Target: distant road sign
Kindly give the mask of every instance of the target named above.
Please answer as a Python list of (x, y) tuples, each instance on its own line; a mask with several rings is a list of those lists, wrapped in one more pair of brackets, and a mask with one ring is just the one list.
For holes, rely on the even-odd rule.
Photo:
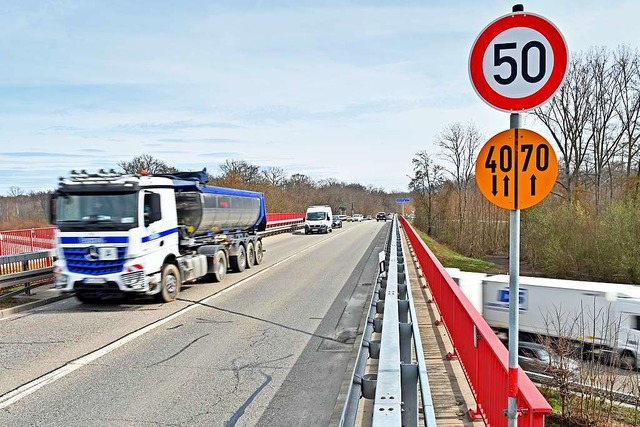
[(476, 167), (476, 180), (481, 192), (489, 201), (502, 208), (512, 210), (528, 208), (535, 205), (544, 199), (552, 190), (556, 182), (558, 171), (558, 162), (553, 148), (546, 139), (537, 133), (526, 129), (509, 129), (494, 136), (483, 146), (478, 156)]
[(397, 198), (396, 201), (396, 203), (407, 203), (411, 202), (411, 199), (409, 198)]
[(469, 61), (469, 73), (472, 84), (478, 95), (487, 103), (494, 108), (505, 111), (524, 111), (534, 109), (550, 99), (563, 82), (567, 70), (568, 52), (566, 43), (562, 35), (555, 25), (542, 16), (523, 12), (515, 12), (496, 19), (483, 30), (473, 44)]

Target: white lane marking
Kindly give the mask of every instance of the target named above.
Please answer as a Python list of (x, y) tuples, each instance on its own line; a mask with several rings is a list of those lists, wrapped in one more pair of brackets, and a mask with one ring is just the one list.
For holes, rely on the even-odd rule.
[(41, 388), (58, 380), (80, 368), (87, 365), (135, 339), (188, 312), (246, 283), (275, 267), (305, 252), (318, 245), (330, 240), (329, 236), (307, 247), (248, 277), (241, 280), (214, 294), (188, 306), (166, 317), (139, 329), (99, 349), (72, 361), (55, 370), (0, 396), (0, 409), (4, 409)]

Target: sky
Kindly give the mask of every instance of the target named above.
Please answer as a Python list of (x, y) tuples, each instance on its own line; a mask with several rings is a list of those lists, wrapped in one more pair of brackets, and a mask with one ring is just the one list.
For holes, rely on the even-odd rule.
[[(0, 196), (13, 187), (37, 191), (54, 189), (58, 178), (73, 169), (117, 168), (117, 162), (148, 153), (180, 169), (217, 172), (226, 159), (241, 159), (263, 167), (282, 167), (288, 174), (303, 173), (316, 180), (328, 178), (384, 188), (388, 191), (407, 191), (414, 153), (424, 150), (437, 155), (436, 136), (446, 125), (457, 121), (476, 123), (486, 139), (509, 127), (509, 114), (492, 109), (477, 96), (468, 77), (469, 52), (476, 37), (489, 22), (511, 11), (512, 1), (343, 1), (265, 0), (261, 1), (77, 0), (26, 1), (0, 0)], [(636, 47), (640, 38), (640, 1), (570, 1), (542, 0), (525, 3), (525, 10), (547, 17), (562, 31), (571, 53), (602, 45), (614, 49), (621, 43)], [(545, 134), (544, 127), (527, 117), (524, 125)]]

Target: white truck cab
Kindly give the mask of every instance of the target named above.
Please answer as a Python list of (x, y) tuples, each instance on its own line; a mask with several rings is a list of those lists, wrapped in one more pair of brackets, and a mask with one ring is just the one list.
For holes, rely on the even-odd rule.
[(312, 206), (308, 207), (305, 217), (305, 234), (316, 233), (327, 233), (332, 232), (332, 218), (333, 216), (331, 207), (323, 205), (324, 206)]

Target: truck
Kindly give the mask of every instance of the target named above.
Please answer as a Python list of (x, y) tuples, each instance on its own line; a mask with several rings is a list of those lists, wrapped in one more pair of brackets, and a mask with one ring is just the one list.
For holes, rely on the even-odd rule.
[(259, 232), (266, 229), (266, 203), (262, 193), (206, 185), (208, 178), (206, 168), (198, 172), (180, 172), (169, 174), (151, 174), (143, 171), (139, 174), (127, 174), (101, 170), (97, 173), (71, 171), (70, 177), (61, 177), (50, 202), (50, 223), (57, 225), (56, 246), (57, 259), (54, 264), (55, 287), (63, 292), (73, 292), (81, 302), (92, 303), (115, 294), (128, 296), (151, 295), (163, 302), (170, 302), (176, 299), (183, 284), (191, 283), (203, 278), (214, 281), (223, 281), (229, 268), (238, 273), (263, 261), (263, 244)]
[(309, 206), (306, 212), (304, 224), (305, 228), (305, 234), (316, 233), (328, 233), (332, 232), (332, 218), (333, 216), (331, 207), (327, 205), (319, 205), (317, 206)]
[[(621, 366), (637, 369), (640, 364), (640, 287), (632, 285), (592, 282), (521, 276), (519, 290), (519, 331), (522, 338), (530, 340), (545, 336), (555, 339), (566, 339), (577, 344), (584, 355), (594, 355), (605, 360), (617, 362)], [(467, 273), (454, 269), (447, 269), (470, 301), (496, 333), (503, 338), (508, 337), (509, 311), (509, 275), (488, 276), (478, 273)]]

